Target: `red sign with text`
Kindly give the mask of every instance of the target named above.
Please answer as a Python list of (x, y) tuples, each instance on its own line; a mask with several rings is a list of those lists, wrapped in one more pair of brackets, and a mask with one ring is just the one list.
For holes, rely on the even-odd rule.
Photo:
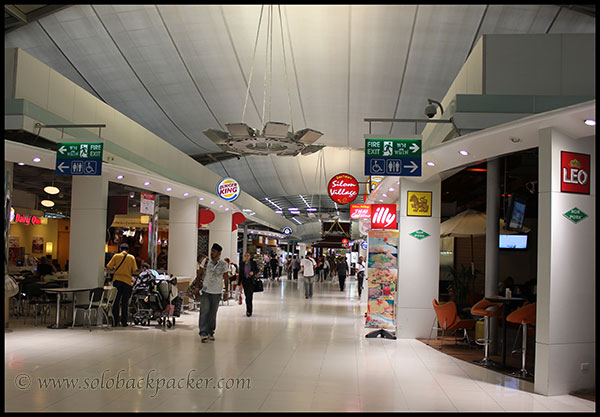
[(561, 151), (561, 192), (566, 192), (584, 194), (590, 194), (590, 155)]
[(377, 204), (371, 206), (371, 230), (380, 229), (397, 229), (397, 212), (395, 204)]
[(359, 185), (357, 180), (351, 175), (343, 173), (345, 174), (339, 174), (335, 176), (329, 181), (328, 188), (328, 192), (331, 199), (338, 204), (347, 204), (352, 202), (357, 196), (359, 192)]
[(370, 219), (371, 217), (371, 205), (369, 204), (351, 204), (350, 209), (350, 218), (353, 219)]

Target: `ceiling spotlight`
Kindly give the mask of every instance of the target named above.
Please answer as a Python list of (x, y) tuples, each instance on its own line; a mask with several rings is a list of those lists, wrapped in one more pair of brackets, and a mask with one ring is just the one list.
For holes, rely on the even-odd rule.
[(33, 162), (36, 162), (37, 163), (41, 161), (41, 159), (42, 158), (37, 157), (33, 158)]
[(25, 165), (23, 162), (18, 162), (18, 165), (22, 166)]
[(520, 142), (521, 140), (520, 138), (516, 137), (512, 137), (510, 138), (511, 142), (516, 143)]
[(144, 182), (145, 187), (146, 186), (149, 186), (151, 183), (148, 181)]
[(123, 179), (125, 177), (122, 175), (118, 175), (116, 178), (119, 180)]
[(596, 124), (594, 119), (586, 119), (584, 123), (589, 126), (595, 126), (595, 124)]
[(166, 190), (168, 192), (172, 191), (172, 188), (171, 187), (167, 187)]
[(428, 166), (432, 166), (431, 167), (435, 166), (435, 163), (433, 161), (429, 161), (426, 163)]
[(52, 207), (56, 204), (53, 201), (49, 200), (42, 200), (40, 203), (45, 207)]
[(383, 202), (385, 200), (380, 199), (379, 202)]
[(211, 205), (215, 203), (216, 202), (212, 201), (210, 203)]
[(387, 190), (390, 192), (394, 192), (394, 188), (391, 187)]
[(205, 199), (202, 197), (199, 198), (200, 202), (201, 201)]
[(46, 193), (54, 195), (59, 193), (60, 191), (57, 187), (53, 186), (46, 186), (44, 189), (44, 190)]
[(226, 206), (225, 211), (229, 211), (229, 207), (227, 207)]
[(219, 208), (222, 208), (223, 207), (222, 203), (220, 206), (219, 204)]
[(185, 197), (189, 196), (189, 192), (186, 192), (182, 195)]
[(460, 150), (459, 153), (464, 156), (465, 156), (469, 155), (469, 152), (465, 150)]
[(133, 192), (131, 195), (130, 193), (130, 198), (134, 198), (135, 196), (135, 195)]

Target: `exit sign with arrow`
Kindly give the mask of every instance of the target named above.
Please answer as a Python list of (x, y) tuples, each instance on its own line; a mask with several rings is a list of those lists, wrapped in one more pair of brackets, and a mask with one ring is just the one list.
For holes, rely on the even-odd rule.
[(93, 175), (97, 176), (101, 175), (103, 146), (103, 143), (58, 143), (55, 174), (60, 175)]
[(365, 175), (406, 176), (421, 176), (422, 140), (420, 135), (410, 136), (402, 138), (398, 138), (379, 136), (365, 135)]

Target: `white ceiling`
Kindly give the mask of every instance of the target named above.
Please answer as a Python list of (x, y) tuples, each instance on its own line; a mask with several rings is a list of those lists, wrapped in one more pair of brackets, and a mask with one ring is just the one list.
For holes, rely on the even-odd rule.
[[(295, 131), (309, 127), (325, 133), (316, 143), (328, 145), (321, 153), (293, 158), (272, 156), (231, 159), (207, 165), (217, 173), (236, 178), (247, 192), (260, 200), (296, 195), (325, 194), (328, 179), (340, 172), (352, 173), (363, 182), (363, 152), (347, 148), (362, 148), (368, 127), (363, 118), (421, 118), (428, 98), (441, 100), (481, 34), (595, 33), (595, 17), (558, 5), (482, 5), (284, 5), (281, 10), (286, 61), (284, 66), (278, 7), (273, 7), (273, 62), (271, 99), (265, 102), (265, 120), (291, 122)], [(209, 128), (225, 130), (225, 123), (241, 122), (261, 9), (259, 5), (73, 5), (5, 34), (5, 47), (21, 48), (189, 155), (221, 151), (201, 132)], [(255, 128), (261, 128), (265, 74), (267, 6), (265, 8), (244, 121)], [(373, 133), (414, 134), (412, 125), (373, 124)], [(293, 109), (289, 114), (288, 91)]]

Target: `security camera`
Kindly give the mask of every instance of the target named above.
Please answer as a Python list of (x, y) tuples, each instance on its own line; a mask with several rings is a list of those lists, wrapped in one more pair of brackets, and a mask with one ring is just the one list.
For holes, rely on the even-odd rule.
[(437, 107), (435, 104), (431, 103), (425, 107), (425, 112), (424, 110), (425, 115), (429, 118), (433, 118), (436, 115), (437, 111)]

